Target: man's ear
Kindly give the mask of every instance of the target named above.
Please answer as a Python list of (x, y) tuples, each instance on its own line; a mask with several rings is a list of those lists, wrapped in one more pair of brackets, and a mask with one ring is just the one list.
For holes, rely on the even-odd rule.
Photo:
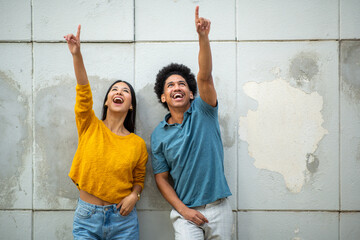
[(194, 99), (193, 93), (191, 91), (190, 94), (190, 99)]
[(163, 93), (161, 96), (161, 102), (164, 103), (166, 102), (165, 95)]

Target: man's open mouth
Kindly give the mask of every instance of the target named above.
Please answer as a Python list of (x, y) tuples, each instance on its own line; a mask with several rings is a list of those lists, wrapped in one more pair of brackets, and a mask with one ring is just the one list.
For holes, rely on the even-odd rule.
[(176, 93), (173, 95), (173, 99), (183, 98), (184, 95), (181, 93)]

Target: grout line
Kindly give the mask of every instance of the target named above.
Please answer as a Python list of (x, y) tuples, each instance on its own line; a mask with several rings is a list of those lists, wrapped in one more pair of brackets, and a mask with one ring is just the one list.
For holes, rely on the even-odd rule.
[[(227, 42), (256, 43), (265, 43), (269, 42), (272, 43), (291, 42), (327, 42), (340, 41), (340, 39), (295, 39), (273, 40), (240, 40), (235, 39), (231, 40), (210, 40), (210, 42), (226, 43)], [(198, 43), (198, 41), (196, 40), (165, 40), (167, 41), (161, 40), (142, 40), (134, 41), (136, 40), (122, 41), (87, 41), (85, 40), (81, 42), (83, 43), (104, 44), (118, 44), (141, 43)], [(65, 43), (65, 41), (59, 40), (54, 41), (48, 40), (40, 40), (22, 41), (0, 40), (0, 43), (50, 43), (48, 44), (55, 43), (53, 44), (60, 43)], [(341, 41), (359, 41), (360, 39), (358, 38), (355, 38), (351, 39), (341, 39)]]
[[(272, 210), (262, 209), (239, 209), (237, 210), (232, 210), (232, 212), (244, 213), (245, 212), (266, 212), (273, 213), (277, 212), (300, 213), (340, 213), (338, 214), (345, 213), (360, 213), (360, 210), (340, 210), (342, 211), (336, 210), (290, 210), (292, 209), (284, 210), (276, 209)], [(20, 209), (1, 209), (0, 212), (9, 212), (22, 211), (43, 212), (63, 212), (61, 211), (68, 212), (72, 212), (75, 210), (73, 209), (22, 209), (18, 208)], [(167, 210), (159, 209), (136, 209), (139, 211), (163, 212), (167, 212), (171, 210), (172, 209), (165, 209)]]
[[(291, 213), (340, 213), (338, 214), (345, 213), (360, 213), (360, 210), (310, 210), (306, 210), (286, 209), (287, 210), (275, 209), (271, 210), (265, 209), (239, 209), (237, 210), (232, 210), (232, 212), (242, 213), (247, 212), (265, 212), (274, 213), (278, 212)], [(72, 212), (75, 210), (73, 209), (22, 209), (18, 208), (20, 209), (1, 209), (0, 212), (7, 212), (22, 211), (43, 212)], [(137, 209), (139, 211), (163, 212), (167, 212), (171, 210), (171, 209)]]
[[(236, 100), (235, 105), (236, 112), (235, 131), (235, 144), (236, 148), (235, 152), (236, 168), (236, 200), (235, 204), (236, 208), (238, 208), (239, 198), (239, 147), (239, 125), (238, 123), (240, 114), (238, 113), (240, 112), (238, 106), (239, 99), (238, 88), (238, 47), (239, 43), (235, 42), (235, 97)], [(235, 14), (235, 41), (238, 41), (237, 40), (237, 10), (238, 6), (237, 4), (237, 0), (233, 0), (235, 1), (235, 10), (234, 8)], [(238, 239), (238, 231), (239, 227), (238, 218), (238, 213), (236, 210), (234, 225), (235, 223), (235, 238)]]
[(283, 212), (300, 213), (304, 212), (323, 213), (360, 213), (360, 210), (305, 210), (287, 209), (286, 210), (276, 209), (271, 210), (265, 209), (239, 209), (237, 210), (233, 210), (233, 212)]
[(34, 239), (34, 213), (33, 208), (34, 210), (34, 205), (35, 175), (34, 171), (35, 167), (35, 126), (35, 120), (34, 93), (34, 64), (34, 16), (33, 9), (34, 11), (33, 4), (33, 0), (30, 1), (31, 15), (31, 41), (32, 55), (32, 64), (31, 79), (32, 91), (31, 95), (32, 115), (31, 117), (32, 121), (32, 172), (32, 200), (31, 207), (32, 205), (31, 218), (31, 239)]
[(238, 35), (237, 29), (238, 17), (237, 13), (238, 7), (237, 0), (233, 0), (235, 1), (235, 6), (234, 10), (235, 12), (234, 16), (235, 14), (235, 20), (234, 18), (235, 24), (234, 24), (235, 26), (235, 41), (237, 41), (237, 33)]
[(133, 81), (134, 89), (137, 89), (136, 84), (136, 73), (135, 75), (136, 67), (136, 35), (136, 16), (135, 18), (136, 10), (136, 2), (137, 1), (133, 0), (133, 31), (133, 41), (134, 39), (133, 46), (133, 60), (134, 58), (133, 67)]
[(341, 236), (340, 232), (341, 232), (341, 208), (341, 174), (341, 5), (340, 0), (338, 0), (338, 39), (339, 37), (338, 46), (338, 135), (338, 167), (338, 184), (339, 197), (338, 199), (339, 203), (338, 210), (339, 208), (338, 219), (338, 239), (340, 240)]

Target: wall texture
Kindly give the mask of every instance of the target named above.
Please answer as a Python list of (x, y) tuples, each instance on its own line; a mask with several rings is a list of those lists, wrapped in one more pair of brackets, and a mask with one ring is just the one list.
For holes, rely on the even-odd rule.
[[(185, 63), (196, 73), (198, 46), (194, 23), (194, 10), (196, 5), (200, 5), (200, 15), (211, 19), (212, 27), (210, 35), (213, 58), (213, 74), (219, 98), (220, 121), (225, 153), (225, 172), (233, 194), (230, 198), (234, 218), (233, 239), (308, 239), (336, 239), (347, 240), (360, 239), (360, 40), (360, 0), (304, 0), (300, 1), (278, 0), (156, 0), (75, 0), (52, 1), (44, 0), (0, 0), (0, 239), (72, 239), (72, 217), (79, 193), (67, 175), (78, 143), (73, 109), (75, 100), (75, 79), (71, 57), (62, 35), (76, 31), (77, 25), (82, 24), (82, 50), (94, 97), (94, 108), (99, 117), (102, 99), (109, 84), (117, 79), (127, 80), (134, 85), (139, 103), (137, 123), (137, 133), (149, 143), (150, 134), (166, 112), (158, 102), (152, 89), (157, 71), (170, 62)], [(173, 230), (169, 220), (170, 207), (157, 190), (149, 161), (143, 197), (138, 204), (141, 240), (173, 239)]]

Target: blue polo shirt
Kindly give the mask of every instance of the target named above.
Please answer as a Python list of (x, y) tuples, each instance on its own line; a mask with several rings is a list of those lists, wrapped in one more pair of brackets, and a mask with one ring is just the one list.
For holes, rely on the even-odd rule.
[(198, 97), (192, 102), (190, 107), (184, 114), (184, 118), (182, 124), (168, 124), (167, 121), (170, 117), (170, 113), (166, 115), (164, 120), (156, 127), (151, 136), (152, 164), (154, 174), (156, 174), (168, 171), (174, 180), (174, 188), (180, 200), (188, 207), (194, 207), (203, 205), (231, 195), (224, 173), (224, 164), (223, 166), (224, 155), (218, 119), (218, 106), (212, 107)]

